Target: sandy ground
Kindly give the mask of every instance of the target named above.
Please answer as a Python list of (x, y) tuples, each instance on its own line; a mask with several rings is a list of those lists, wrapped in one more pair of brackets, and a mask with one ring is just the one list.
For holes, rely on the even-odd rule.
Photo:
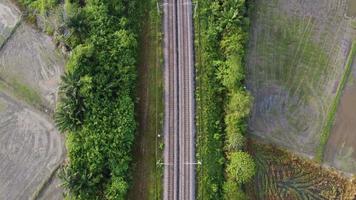
[[(58, 84), (64, 69), (64, 58), (57, 51), (50, 37), (33, 29), (21, 20), (21, 12), (7, 0), (0, 0), (0, 199), (8, 200), (19, 199), (32, 199), (40, 192), (40, 199), (62, 199), (62, 189), (58, 187), (59, 179), (51, 176), (63, 161), (65, 155), (64, 146), (64, 136), (58, 132), (48, 114), (42, 111), (54, 110), (57, 99)], [(40, 111), (34, 108), (45, 108)], [(34, 100), (29, 103), (28, 99)]]

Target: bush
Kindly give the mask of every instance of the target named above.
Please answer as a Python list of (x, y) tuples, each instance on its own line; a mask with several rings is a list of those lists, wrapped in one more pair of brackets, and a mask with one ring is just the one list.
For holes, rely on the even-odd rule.
[(224, 199), (227, 200), (247, 200), (249, 199), (247, 195), (245, 193), (241, 188), (241, 185), (237, 183), (234, 181), (228, 180), (224, 185)]
[(240, 151), (232, 153), (229, 156), (230, 162), (227, 166), (227, 174), (229, 178), (239, 184), (243, 184), (251, 180), (255, 173), (256, 167), (254, 162), (252, 158), (248, 153)]
[[(67, 144), (69, 163), (64, 167), (62, 178), (66, 187), (69, 192), (68, 197), (75, 199), (124, 199), (129, 186), (130, 176), (130, 165), (132, 158), (131, 150), (135, 135), (136, 128), (134, 102), (134, 95), (136, 79), (137, 44), (138, 26), (134, 25), (139, 12), (135, 10), (139, 1), (134, 0), (127, 4), (125, 0), (113, 1), (87, 0), (82, 6), (66, 0), (66, 9), (70, 14), (68, 24), (71, 36), (67, 41), (73, 50), (67, 65), (66, 73), (63, 77), (60, 89), (60, 102), (57, 107), (55, 117), (58, 128), (63, 132), (67, 132)], [(120, 9), (111, 7), (113, 4), (122, 5)]]
[[(197, 157), (205, 163), (198, 174), (198, 199), (244, 199), (245, 197), (241, 188), (241, 184), (255, 172), (242, 166), (238, 169), (233, 156), (242, 154), (248, 156), (248, 154), (241, 151), (245, 149), (245, 137), (247, 126), (246, 120), (250, 112), (252, 98), (243, 86), (245, 77), (244, 66), (245, 47), (247, 42), (248, 18), (246, 17), (247, 11), (247, 6), (245, 0), (227, 0), (223, 1), (209, 0), (200, 0), (198, 10), (199, 20), (196, 25), (198, 50), (197, 96), (198, 132), (198, 152)], [(225, 177), (225, 184), (223, 178), (224, 172), (240, 169), (233, 179), (229, 176)], [(240, 159), (245, 158), (247, 164), (254, 165), (253, 160), (240, 156)], [(246, 175), (240, 179), (236, 179), (236, 175)], [(227, 168), (224, 169), (226, 163), (229, 163)], [(229, 156), (224, 157), (224, 153)]]

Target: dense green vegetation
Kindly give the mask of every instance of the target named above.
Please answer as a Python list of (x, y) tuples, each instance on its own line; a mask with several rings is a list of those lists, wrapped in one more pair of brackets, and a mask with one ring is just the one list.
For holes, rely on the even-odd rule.
[(31, 11), (30, 12), (29, 16), (31, 20), (35, 20), (35, 15), (32, 14), (39, 14), (43, 15), (47, 13), (46, 12), (50, 10), (60, 3), (60, 1), (58, 0), (18, 0), (21, 6), (25, 7), (27, 11)]
[(244, 88), (244, 65), (245, 47), (247, 39), (248, 18), (247, 17), (247, 3), (243, 0), (233, 0), (223, 1), (207, 0), (209, 1), (198, 1), (198, 20), (196, 20), (197, 54), (197, 126), (198, 134), (197, 157), (203, 164), (198, 169), (198, 199), (245, 199), (246, 197), (243, 192), (243, 184), (250, 180), (254, 173), (255, 166), (251, 157), (245, 151), (245, 145), (246, 119), (249, 115), (251, 103), (251, 97)]
[(68, 17), (67, 24), (70, 33), (66, 37), (67, 45), (73, 50), (68, 62), (60, 89), (61, 99), (56, 111), (56, 122), (60, 130), (67, 133), (67, 145), (69, 162), (65, 166), (61, 175), (64, 181), (64, 186), (69, 190), (68, 199), (124, 199), (128, 190), (130, 178), (130, 163), (132, 159), (131, 150), (135, 136), (136, 126), (134, 111), (137, 51), (138, 46), (137, 37), (138, 28), (140, 24), (138, 20), (139, 0), (102, 1), (98, 0), (75, 1), (69, 0), (65, 2), (66, 13)]

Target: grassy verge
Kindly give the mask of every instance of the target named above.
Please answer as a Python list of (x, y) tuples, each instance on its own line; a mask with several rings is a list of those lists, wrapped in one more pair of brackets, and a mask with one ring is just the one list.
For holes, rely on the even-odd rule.
[(203, 164), (198, 166), (197, 177), (198, 180), (197, 199), (234, 199), (238, 200), (247, 198), (243, 190), (243, 184), (253, 176), (255, 167), (251, 156), (244, 152), (245, 148), (246, 119), (249, 115), (251, 102), (252, 98), (245, 89), (244, 84), (244, 76), (245, 78), (244, 65), (245, 49), (247, 40), (248, 20), (247, 14), (248, 6), (244, 0), (233, 1), (229, 0), (221, 2), (213, 0), (208, 0), (204, 1), (198, 1), (198, 6), (195, 23), (196, 29), (196, 37), (197, 61), (196, 66), (197, 70), (196, 74), (197, 129), (197, 159)]
[(13, 79), (8, 83), (2, 80), (0, 80), (0, 91), (3, 91), (8, 93), (16, 97), (30, 105), (36, 107), (34, 108), (38, 108), (42, 109), (44, 106), (42, 99), (40, 95), (37, 91), (30, 87), (21, 83), (15, 79)]
[(161, 139), (157, 137), (162, 132), (163, 102), (163, 84), (162, 60), (161, 37), (161, 17), (157, 10), (157, 0), (151, 0), (146, 2), (145, 11), (143, 22), (143, 32), (140, 39), (140, 53), (137, 95), (139, 99), (137, 110), (137, 114), (139, 125), (138, 133), (136, 139), (134, 151), (135, 167), (133, 178), (133, 184), (127, 199), (143, 199), (155, 200), (162, 199), (162, 185), (163, 167), (156, 164), (161, 162), (162, 156)]
[(338, 86), (336, 95), (333, 101), (329, 110), (325, 124), (320, 137), (320, 143), (317, 149), (317, 151), (315, 159), (320, 162), (322, 162), (324, 155), (325, 146), (326, 146), (330, 133), (334, 123), (335, 117), (340, 100), (344, 89), (351, 72), (351, 68), (352, 64), (356, 51), (356, 41), (353, 41), (345, 66), (345, 71), (340, 82), (339, 86)]
[(222, 199), (222, 187), (224, 180), (224, 165), (223, 140), (221, 133), (223, 130), (223, 114), (222, 105), (223, 101), (221, 93), (219, 90), (220, 85), (216, 79), (215, 74), (218, 72), (216, 68), (208, 64), (209, 60), (207, 56), (205, 50), (208, 45), (208, 39), (202, 32), (208, 28), (207, 17), (209, 16), (203, 15), (202, 10), (200, 5), (201, 1), (198, 1), (199, 5), (197, 11), (195, 19), (195, 30), (196, 76), (196, 128), (197, 134), (196, 144), (197, 160), (202, 162), (202, 165), (197, 165), (196, 181), (197, 179), (197, 188), (196, 192), (198, 200), (213, 199)]

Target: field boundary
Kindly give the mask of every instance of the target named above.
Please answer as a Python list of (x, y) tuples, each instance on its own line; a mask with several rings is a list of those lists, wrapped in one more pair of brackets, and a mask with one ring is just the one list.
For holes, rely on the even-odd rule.
[(19, 18), (18, 22), (15, 25), (8, 36), (5, 39), (1, 45), (0, 43), (0, 52), (2, 49), (6, 44), (13, 36), (15, 33), (17, 29), (22, 23), (22, 15), (20, 15)]
[(315, 160), (322, 163), (324, 155), (325, 147), (328, 141), (332, 127), (333, 127), (336, 113), (339, 105), (342, 94), (347, 82), (351, 72), (351, 68), (356, 52), (356, 40), (353, 40), (352, 43), (347, 59), (345, 66), (345, 71), (343, 75), (339, 85), (337, 89), (336, 95), (334, 99), (327, 115), (327, 119), (321, 133), (319, 146), (317, 148)]

